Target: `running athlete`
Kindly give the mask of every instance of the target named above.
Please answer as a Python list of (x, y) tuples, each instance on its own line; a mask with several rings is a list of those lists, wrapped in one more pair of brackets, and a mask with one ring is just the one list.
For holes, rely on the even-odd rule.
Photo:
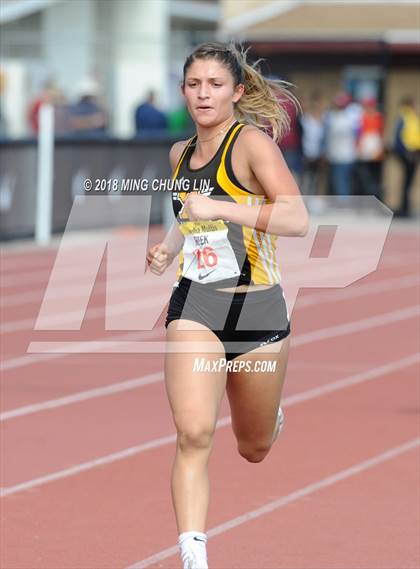
[[(231, 410), (232, 424), (240, 455), (250, 462), (259, 463), (267, 455), (283, 424), (280, 402), (289, 349), (290, 325), (275, 254), (275, 236), (304, 236), (308, 230), (308, 216), (299, 191), (275, 141), (280, 138), (289, 123), (280, 101), (292, 97), (281, 83), (265, 79), (256, 67), (247, 63), (245, 54), (234, 45), (212, 44), (199, 46), (185, 61), (182, 89), (189, 112), (196, 126), (196, 135), (189, 140), (176, 143), (169, 154), (175, 180), (181, 184), (172, 196), (176, 222), (165, 240), (150, 249), (147, 257), (151, 271), (161, 275), (180, 252), (180, 261), (176, 283), (170, 300), (166, 322), (168, 341), (186, 347), (182, 354), (168, 350), (165, 362), (166, 388), (177, 432), (176, 454), (172, 472), (171, 490), (179, 535), (179, 546), (184, 569), (207, 569), (206, 537), (206, 520), (209, 500), (209, 484), (207, 467), (221, 401), (226, 390)], [(260, 372), (257, 364), (266, 361), (275, 362), (275, 371)]]

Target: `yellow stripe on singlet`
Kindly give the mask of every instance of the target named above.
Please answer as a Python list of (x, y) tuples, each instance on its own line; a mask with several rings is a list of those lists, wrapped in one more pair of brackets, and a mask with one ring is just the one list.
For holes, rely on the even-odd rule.
[(241, 201), (242, 204), (244, 201), (237, 199), (240, 197), (248, 197), (253, 194), (240, 188), (235, 184), (231, 180), (228, 176), (226, 169), (225, 162), (227, 152), (237, 131), (244, 125), (238, 124), (233, 130), (229, 137), (222, 154), (221, 161), (217, 171), (217, 181), (224, 191), (229, 195), (237, 202)]
[[(280, 281), (281, 279), (277, 264), (275, 252), (276, 251), (275, 236), (267, 234), (261, 231), (243, 226), (242, 230), (244, 243), (251, 269), (251, 275), (252, 279), (255, 284), (273, 284)], [(217, 172), (217, 182), (226, 193), (235, 200), (236, 203), (254, 205), (260, 204), (264, 197), (254, 194), (243, 189), (238, 186), (229, 178), (226, 167), (225, 161), (228, 150), (236, 133), (243, 125), (238, 124), (232, 132), (227, 142), (221, 157), (221, 162)], [(263, 203), (270, 204), (270, 200), (265, 199)]]
[(242, 230), (243, 234), (244, 244), (250, 265), (252, 281), (256, 284), (270, 284), (271, 280), (261, 261), (255, 235), (253, 229), (248, 227), (243, 226)]
[(267, 237), (270, 243), (272, 254), (274, 269), (275, 274), (278, 282), (282, 280), (280, 271), (279, 266), (277, 262), (276, 255), (276, 236), (275, 236), (271, 234), (266, 234)]

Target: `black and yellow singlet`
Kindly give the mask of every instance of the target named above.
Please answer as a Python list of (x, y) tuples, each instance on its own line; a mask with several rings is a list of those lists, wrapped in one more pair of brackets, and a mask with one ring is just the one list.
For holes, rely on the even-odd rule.
[(276, 258), (276, 249), (275, 236), (255, 229), (222, 220), (202, 221), (189, 221), (183, 212), (183, 203), (188, 192), (197, 191), (213, 199), (220, 199), (240, 204), (257, 205), (270, 202), (263, 196), (254, 194), (241, 185), (233, 173), (231, 156), (233, 146), (244, 124), (235, 122), (225, 136), (217, 152), (208, 163), (197, 169), (191, 169), (190, 160), (195, 148), (197, 136), (193, 137), (185, 147), (174, 172), (172, 197), (174, 213), (185, 239), (177, 274), (178, 281), (182, 277), (204, 284), (216, 283), (218, 287), (248, 284), (274, 284), (280, 282), (281, 278)]

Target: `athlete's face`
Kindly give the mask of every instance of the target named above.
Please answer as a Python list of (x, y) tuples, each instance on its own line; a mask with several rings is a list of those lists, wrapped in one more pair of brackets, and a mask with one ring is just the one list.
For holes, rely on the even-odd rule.
[(228, 119), (233, 113), (233, 106), (241, 97), (244, 89), (242, 85), (234, 86), (234, 81), (231, 73), (227, 67), (215, 59), (204, 60), (198, 59), (191, 64), (187, 71), (183, 88), (183, 93), (185, 97), (187, 106), (192, 118), (196, 124), (205, 127), (215, 126)]

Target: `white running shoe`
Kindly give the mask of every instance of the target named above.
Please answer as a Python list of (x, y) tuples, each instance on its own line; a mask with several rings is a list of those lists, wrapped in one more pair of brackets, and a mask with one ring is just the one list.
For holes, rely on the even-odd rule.
[(191, 549), (187, 551), (182, 555), (182, 560), (184, 565), (184, 569), (208, 569), (207, 559), (206, 559), (205, 555), (199, 554), (202, 552), (196, 551), (192, 551)]
[(282, 430), (284, 426), (285, 417), (281, 407), (279, 407), (278, 416), (278, 420), (277, 418), (278, 424), (278, 432), (279, 434)]
[(277, 438), (280, 433), (283, 429), (285, 420), (284, 414), (281, 408), (282, 407), (279, 407), (275, 429), (273, 435), (273, 443)]
[(189, 550), (182, 558), (184, 565), (184, 569), (209, 569), (209, 566), (207, 564), (207, 559), (201, 555), (198, 555), (197, 552)]

